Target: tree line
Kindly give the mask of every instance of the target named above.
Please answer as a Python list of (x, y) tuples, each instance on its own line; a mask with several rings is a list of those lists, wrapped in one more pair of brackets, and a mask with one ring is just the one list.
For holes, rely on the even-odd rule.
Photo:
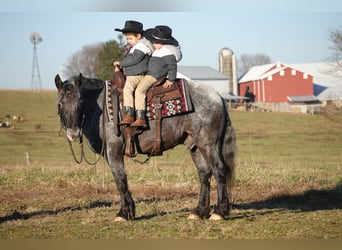
[[(112, 40), (102, 43), (87, 45), (83, 47), (69, 57), (66, 65), (63, 70), (63, 76), (70, 77), (82, 73), (84, 76), (105, 79), (112, 79), (113, 69), (113, 61), (121, 60), (123, 58), (126, 46), (122, 35), (119, 35), (117, 40)], [(342, 27), (330, 31), (328, 39), (332, 43), (330, 48), (333, 52), (329, 60), (334, 63), (331, 72), (335, 74), (341, 74), (342, 66)], [(271, 58), (267, 55), (263, 53), (258, 53), (254, 54), (241, 54), (237, 59), (237, 70), (239, 78), (249, 71), (252, 67), (260, 65), (268, 64), (272, 62)]]
[[(112, 79), (113, 69), (113, 62), (123, 58), (126, 47), (126, 45), (123, 41), (123, 36), (119, 35), (118, 40), (111, 40), (106, 42), (83, 46), (80, 50), (75, 52), (68, 58), (67, 63), (63, 69), (63, 75), (67, 78), (77, 75), (80, 73), (87, 77), (106, 79)], [(265, 54), (261, 53), (254, 54), (242, 54), (238, 60), (237, 70), (239, 75), (247, 73), (250, 68), (254, 66), (271, 63), (271, 58)]]

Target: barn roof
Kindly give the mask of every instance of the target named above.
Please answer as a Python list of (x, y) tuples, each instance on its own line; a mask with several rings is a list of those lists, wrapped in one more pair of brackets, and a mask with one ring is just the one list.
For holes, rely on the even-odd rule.
[(338, 84), (338, 85), (328, 87), (324, 90), (318, 95), (317, 96), (318, 99), (322, 101), (325, 100), (342, 100), (342, 84)]
[(244, 82), (246, 82), (254, 80), (263, 79), (261, 78), (263, 74), (272, 68), (275, 64), (273, 63), (274, 64), (269, 64), (258, 66), (252, 67), (239, 81), (239, 83)]
[(302, 72), (308, 73), (308, 72), (300, 70), (299, 68), (291, 66), (292, 65), (284, 65), (283, 63), (277, 62), (279, 63), (275, 63), (258, 66), (252, 67), (239, 81), (239, 83), (247, 82), (252, 81), (264, 79), (271, 75), (275, 74), (287, 68), (295, 69)]
[(193, 80), (228, 80), (227, 76), (212, 68), (208, 66), (178, 66), (177, 68), (177, 72), (186, 77)]
[(342, 84), (342, 79), (341, 77), (333, 76), (335, 75), (331, 72), (334, 65), (335, 64), (323, 62), (318, 62), (320, 63), (316, 63), (294, 64), (289, 64), (290, 67), (296, 68), (309, 74), (313, 76), (313, 80), (314, 84), (316, 84), (327, 87), (331, 86), (335, 86), (338, 84)]

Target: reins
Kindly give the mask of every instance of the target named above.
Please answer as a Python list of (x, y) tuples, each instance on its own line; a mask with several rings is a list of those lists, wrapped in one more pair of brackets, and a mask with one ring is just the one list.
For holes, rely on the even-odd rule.
[[(69, 144), (70, 149), (75, 162), (78, 164), (81, 164), (83, 160), (84, 151), (83, 148), (83, 144), (82, 142), (81, 151), (81, 158), (78, 160), (75, 154), (71, 141), (67, 139), (67, 140)], [(80, 143), (81, 145), (81, 142)]]
[(80, 159), (77, 159), (75, 152), (72, 145), (71, 141), (67, 139), (74, 161), (78, 164), (81, 164), (83, 160), (90, 165), (96, 165), (99, 161), (100, 160), (102, 155), (103, 155), (104, 149), (104, 140), (102, 140), (102, 143), (100, 157), (94, 162), (90, 162), (87, 158), (84, 150), (83, 143), (83, 134), (82, 132), (80, 139), (80, 143), (79, 141), (81, 151), (80, 155)]

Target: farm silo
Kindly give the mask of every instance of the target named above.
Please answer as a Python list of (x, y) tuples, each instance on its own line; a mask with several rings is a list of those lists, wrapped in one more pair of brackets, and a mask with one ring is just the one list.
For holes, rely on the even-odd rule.
[(229, 92), (234, 93), (236, 96), (238, 93), (237, 83), (236, 72), (236, 59), (234, 54), (232, 50), (228, 48), (224, 48), (220, 50), (219, 55), (219, 70), (222, 74), (226, 75), (229, 79)]

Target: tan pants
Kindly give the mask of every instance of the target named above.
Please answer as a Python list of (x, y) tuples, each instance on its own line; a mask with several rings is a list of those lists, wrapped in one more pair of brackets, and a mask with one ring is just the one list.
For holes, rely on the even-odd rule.
[(124, 100), (124, 106), (128, 106), (134, 108), (134, 92), (141, 80), (143, 79), (144, 75), (137, 75), (135, 76), (126, 76), (126, 80), (125, 85), (123, 90)]
[[(150, 75), (146, 75), (144, 76), (138, 75), (140, 76), (127, 76), (125, 85), (124, 90), (124, 105), (127, 106), (132, 107), (138, 110), (145, 110), (146, 106), (146, 102), (145, 102), (147, 90), (155, 83), (157, 79)], [(134, 99), (134, 90), (135, 92), (135, 102)]]

